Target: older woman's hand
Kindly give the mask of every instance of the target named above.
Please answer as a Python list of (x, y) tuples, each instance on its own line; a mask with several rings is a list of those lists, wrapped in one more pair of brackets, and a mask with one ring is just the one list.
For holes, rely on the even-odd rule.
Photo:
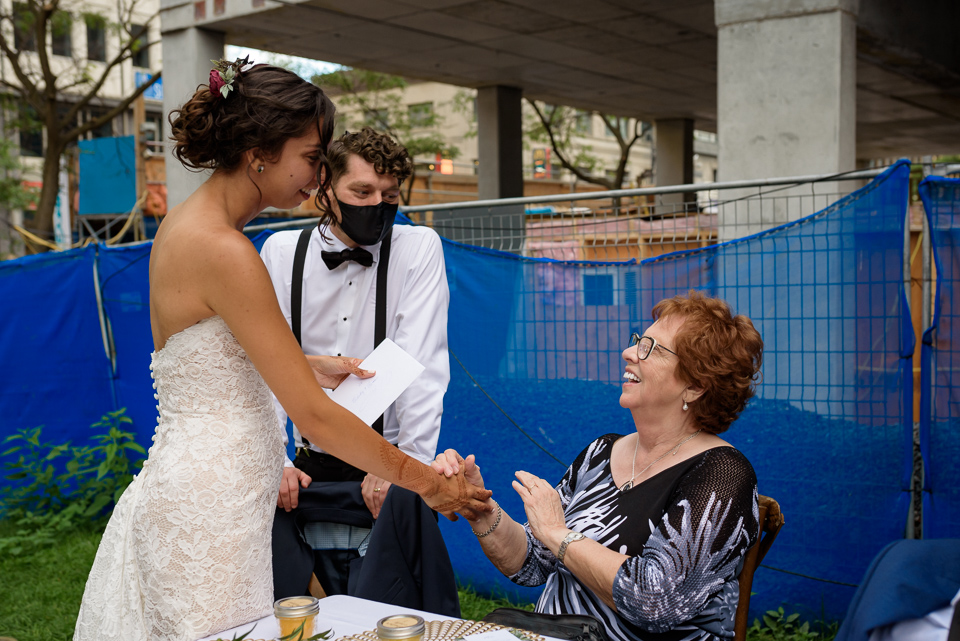
[(457, 451), (451, 448), (437, 455), (434, 461), (430, 464), (433, 469), (444, 476), (450, 477), (458, 473), (463, 465), (466, 480), (470, 483), (482, 489), (485, 489), (483, 478), (480, 472), (480, 468), (475, 461), (475, 455), (471, 454), (464, 459)]
[(518, 480), (513, 482), (513, 486), (523, 501), (525, 510), (533, 535), (555, 553), (563, 538), (569, 531), (565, 523), (563, 510), (560, 496), (556, 489), (547, 481), (524, 471), (517, 471), (515, 474)]

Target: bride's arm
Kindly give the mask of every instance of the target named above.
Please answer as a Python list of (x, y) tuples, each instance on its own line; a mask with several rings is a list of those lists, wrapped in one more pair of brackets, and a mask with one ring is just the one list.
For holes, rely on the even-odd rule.
[(449, 516), (455, 511), (472, 515), (491, 510), (484, 502), (491, 494), (467, 483), (462, 474), (448, 479), (395, 448), (351, 413), (332, 401), (322, 390), (283, 316), (267, 270), (252, 244), (240, 232), (212, 237), (203, 256), (198, 258), (201, 291), (207, 305), (222, 317), (302, 434), (331, 454), (357, 467), (417, 493), (434, 509)]

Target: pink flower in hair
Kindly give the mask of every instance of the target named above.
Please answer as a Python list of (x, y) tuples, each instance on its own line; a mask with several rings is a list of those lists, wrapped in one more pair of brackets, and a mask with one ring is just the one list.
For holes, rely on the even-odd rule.
[(234, 88), (234, 82), (239, 76), (245, 66), (250, 65), (249, 56), (242, 59), (237, 59), (234, 63), (229, 63), (223, 60), (213, 60), (214, 67), (211, 71), (209, 77), (209, 88), (212, 93), (219, 93), (224, 100)]
[(209, 77), (209, 88), (212, 93), (221, 93), (222, 97), (226, 97), (222, 90), (227, 84), (222, 77), (221, 72), (217, 69), (211, 69)]

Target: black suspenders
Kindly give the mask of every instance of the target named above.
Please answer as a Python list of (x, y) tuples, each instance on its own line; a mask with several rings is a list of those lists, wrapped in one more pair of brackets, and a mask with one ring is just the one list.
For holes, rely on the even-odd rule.
[[(302, 231), (298, 240), (294, 257), (291, 288), (291, 327), (298, 343), (302, 346), (302, 332), (301, 327), (303, 292), (303, 275), (306, 256), (313, 228), (309, 228)], [(387, 287), (387, 274), (392, 236), (392, 232), (381, 243), (377, 270), (375, 318), (374, 343), (376, 348), (386, 337), (387, 305), (386, 301)], [(372, 427), (381, 435), (383, 434), (383, 416), (381, 415), (374, 423)], [(306, 438), (300, 435), (305, 445), (309, 444)]]

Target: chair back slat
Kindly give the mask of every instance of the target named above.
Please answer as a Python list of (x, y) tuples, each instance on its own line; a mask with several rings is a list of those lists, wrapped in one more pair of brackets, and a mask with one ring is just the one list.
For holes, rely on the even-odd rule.
[(739, 579), (740, 594), (735, 619), (735, 641), (745, 641), (748, 624), (749, 608), (754, 572), (768, 552), (784, 523), (783, 516), (778, 503), (772, 498), (761, 495), (758, 498), (760, 531), (756, 541), (746, 553)]

